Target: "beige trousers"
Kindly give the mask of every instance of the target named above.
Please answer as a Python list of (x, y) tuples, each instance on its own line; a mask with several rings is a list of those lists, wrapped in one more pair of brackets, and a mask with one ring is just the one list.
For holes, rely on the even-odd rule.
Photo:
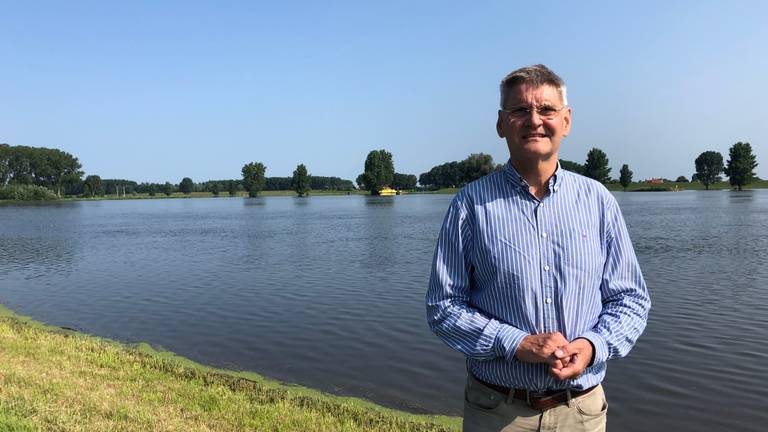
[(469, 375), (465, 391), (463, 432), (511, 432), (526, 431), (549, 432), (559, 431), (572, 432), (594, 432), (605, 431), (606, 424), (607, 402), (601, 385), (587, 394), (574, 398), (567, 404), (562, 404), (542, 412), (532, 409), (523, 401), (511, 398), (484, 385)]

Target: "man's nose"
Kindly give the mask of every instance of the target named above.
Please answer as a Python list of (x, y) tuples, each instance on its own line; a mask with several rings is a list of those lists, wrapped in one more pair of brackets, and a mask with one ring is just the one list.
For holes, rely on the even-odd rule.
[(533, 126), (537, 126), (541, 124), (542, 124), (542, 119), (537, 110), (533, 109), (531, 109), (526, 116), (525, 119), (526, 124)]

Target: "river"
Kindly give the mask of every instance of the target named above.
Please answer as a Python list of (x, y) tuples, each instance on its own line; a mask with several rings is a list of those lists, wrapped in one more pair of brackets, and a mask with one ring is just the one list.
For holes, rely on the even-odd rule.
[[(423, 413), (460, 415), (465, 374), (463, 358), (445, 346), (426, 328), (424, 296), (437, 233), (452, 195), (407, 195), (394, 197), (340, 196), (137, 200), (61, 202), (47, 205), (0, 205), (0, 304), (44, 322), (126, 342), (147, 342), (205, 364), (251, 372), (340, 394), (364, 397), (387, 406)], [(667, 430), (762, 430), (768, 422), (768, 264), (768, 191), (691, 191), (672, 193), (617, 193), (654, 304), (647, 329), (628, 358), (610, 361), (605, 385), (609, 403), (609, 428), (622, 431)]]

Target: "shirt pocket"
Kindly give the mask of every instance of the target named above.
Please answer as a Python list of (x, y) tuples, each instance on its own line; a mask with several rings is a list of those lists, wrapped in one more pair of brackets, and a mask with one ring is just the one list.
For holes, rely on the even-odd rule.
[(530, 271), (531, 263), (532, 245), (526, 243), (524, 239), (519, 241), (501, 236), (497, 236), (491, 243), (492, 247), (489, 250), (491, 267), (495, 273), (495, 279), (503, 280), (505, 285), (513, 287), (518, 287), (521, 283), (522, 276)]
[(604, 257), (599, 230), (588, 226), (575, 226), (564, 229), (560, 232), (561, 244), (560, 252), (564, 268), (566, 280), (574, 273), (579, 275), (581, 280), (585, 277), (598, 279), (602, 277), (604, 261)]

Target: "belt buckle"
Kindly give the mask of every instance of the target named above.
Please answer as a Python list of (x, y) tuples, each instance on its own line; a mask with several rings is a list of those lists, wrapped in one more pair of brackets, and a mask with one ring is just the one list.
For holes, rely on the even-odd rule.
[(542, 400), (547, 399), (546, 392), (542, 391), (536, 391), (526, 390), (526, 402), (530, 407), (531, 403), (531, 398), (537, 398)]
[(565, 393), (566, 397), (565, 403), (566, 402), (571, 409), (573, 402), (573, 397), (570, 389), (565, 389), (549, 394), (545, 391), (534, 391), (526, 390), (526, 404), (530, 407), (535, 409), (532, 404), (532, 398), (536, 398), (539, 403), (547, 401)]

